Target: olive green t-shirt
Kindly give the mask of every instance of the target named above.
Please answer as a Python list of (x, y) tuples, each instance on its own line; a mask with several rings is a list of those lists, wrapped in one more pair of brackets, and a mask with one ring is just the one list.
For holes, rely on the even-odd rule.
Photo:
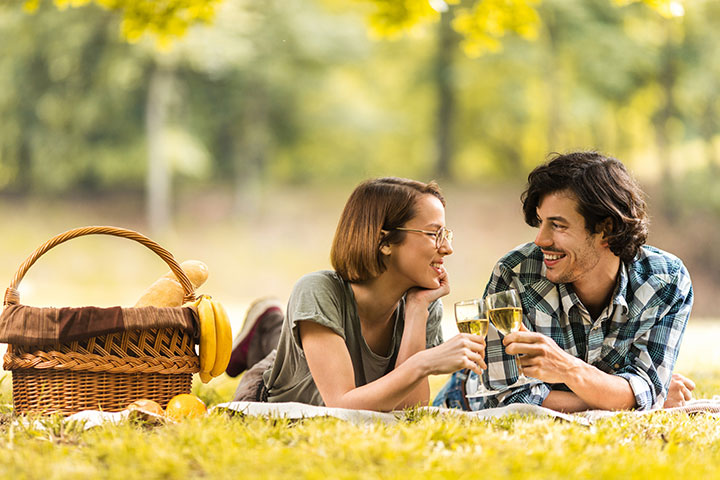
[[(268, 389), (268, 402), (297, 402), (320, 406), (324, 403), (311, 375), (300, 341), (298, 321), (312, 321), (328, 328), (343, 338), (351, 358), (357, 388), (381, 377), (394, 368), (394, 362), (401, 343), (404, 325), (405, 297), (402, 298), (394, 314), (394, 326), (390, 353), (385, 357), (371, 351), (362, 334), (354, 296), (351, 286), (334, 271), (319, 271), (304, 276), (297, 282), (290, 297), (277, 349), (277, 356), (272, 367), (264, 372), (263, 379)], [(429, 349), (442, 343), (442, 303), (438, 299), (430, 305), (426, 331), (426, 345)]]

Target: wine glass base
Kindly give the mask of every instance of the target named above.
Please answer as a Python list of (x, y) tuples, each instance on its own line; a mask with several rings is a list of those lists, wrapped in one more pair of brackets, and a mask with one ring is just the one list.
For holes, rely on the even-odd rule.
[(507, 391), (510, 389), (506, 389), (504, 390), (492, 390), (480, 392), (476, 392), (471, 394), (465, 394), (466, 398), (482, 398), (482, 397), (494, 395), (502, 393)]
[(529, 385), (533, 385), (543, 383), (539, 380), (531, 377), (529, 377), (523, 375), (514, 383), (500, 390), (486, 390), (469, 394), (465, 394), (466, 398), (477, 398), (504, 393), (505, 393), (518, 387)]

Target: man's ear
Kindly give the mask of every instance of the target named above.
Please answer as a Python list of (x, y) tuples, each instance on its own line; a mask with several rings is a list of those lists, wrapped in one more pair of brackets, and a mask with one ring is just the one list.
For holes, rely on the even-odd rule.
[(607, 217), (601, 222), (597, 224), (596, 228), (596, 232), (602, 234), (602, 245), (607, 247), (609, 243), (608, 239), (612, 232), (613, 228), (613, 222), (611, 218)]

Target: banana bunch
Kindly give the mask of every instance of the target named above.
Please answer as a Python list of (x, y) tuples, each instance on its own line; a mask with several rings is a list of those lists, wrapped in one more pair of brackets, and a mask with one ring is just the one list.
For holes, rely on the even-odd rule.
[(229, 362), (232, 348), (232, 337), (231, 326), (226, 311), (222, 305), (207, 295), (202, 295), (193, 303), (197, 308), (200, 324), (200, 341), (199, 346), (200, 368), (199, 376), (203, 383), (207, 383), (213, 378), (224, 372)]

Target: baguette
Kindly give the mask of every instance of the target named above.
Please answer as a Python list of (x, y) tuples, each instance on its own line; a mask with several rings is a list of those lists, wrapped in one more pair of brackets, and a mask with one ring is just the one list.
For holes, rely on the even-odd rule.
[[(134, 306), (137, 307), (152, 306), (165, 307), (177, 307), (183, 305), (184, 290), (174, 274), (171, 270), (148, 287)], [(192, 285), (196, 289), (206, 282), (208, 275), (208, 268), (204, 263), (196, 260), (189, 260), (179, 264), (188, 277)]]

